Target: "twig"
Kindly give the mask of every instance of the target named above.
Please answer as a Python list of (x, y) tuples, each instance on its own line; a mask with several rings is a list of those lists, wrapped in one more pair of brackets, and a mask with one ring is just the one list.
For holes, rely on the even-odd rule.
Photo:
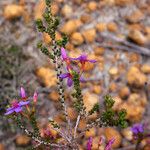
[(74, 132), (74, 139), (76, 136), (77, 128), (79, 124), (80, 118), (82, 116), (78, 115), (75, 127)]
[[(136, 52), (144, 55), (150, 56), (150, 49), (143, 47), (139, 46), (128, 41), (126, 41), (111, 34), (107, 33), (102, 33), (101, 35), (104, 37), (111, 39), (114, 41), (118, 42), (126, 46), (127, 48), (127, 46), (133, 49), (136, 49)], [(131, 49), (130, 50), (131, 52)]]

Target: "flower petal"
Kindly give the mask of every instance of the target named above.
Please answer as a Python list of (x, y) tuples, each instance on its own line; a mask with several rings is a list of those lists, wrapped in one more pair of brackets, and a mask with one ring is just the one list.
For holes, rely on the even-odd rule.
[(8, 111), (3, 115), (8, 115), (14, 112), (16, 110), (12, 109)]
[(73, 83), (72, 79), (70, 78), (68, 78), (67, 83), (68, 86), (71, 87)]
[(81, 77), (80, 78), (80, 82), (84, 83), (85, 82), (86, 82), (85, 78)]
[(64, 60), (68, 58), (66, 51), (62, 46), (61, 51), (61, 55), (63, 59)]
[(38, 96), (37, 92), (34, 92), (33, 99), (33, 100), (36, 104), (38, 97)]
[(63, 73), (65, 74), (61, 74), (59, 77), (62, 79), (69, 77), (69, 73)]
[(92, 144), (93, 140), (91, 136), (88, 140), (87, 145), (87, 150), (92, 150)]
[(87, 60), (92, 63), (96, 63), (98, 61), (94, 60)]
[(111, 150), (112, 146), (112, 145), (115, 141), (115, 139), (113, 138), (111, 139), (110, 139), (106, 145), (105, 149), (103, 150)]
[(22, 107), (18, 107), (13, 110), (17, 113), (22, 111)]
[(21, 98), (25, 98), (26, 97), (26, 93), (24, 88), (22, 86), (20, 89), (20, 94)]
[(19, 104), (19, 106), (23, 106), (29, 104), (31, 102), (29, 101), (20, 101)]

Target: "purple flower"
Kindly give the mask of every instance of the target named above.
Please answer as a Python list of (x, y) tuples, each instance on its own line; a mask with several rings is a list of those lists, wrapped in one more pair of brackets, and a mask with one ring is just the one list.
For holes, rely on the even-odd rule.
[[(71, 87), (73, 83), (72, 77), (73, 78), (72, 74), (68, 72), (68, 73), (61, 74), (59, 77), (62, 79), (68, 78), (67, 79), (67, 83), (68, 87)], [(83, 77), (80, 77), (80, 81), (82, 82), (86, 82), (85, 81)]]
[(138, 135), (136, 134), (143, 133), (144, 132), (144, 128), (143, 124), (139, 123), (140, 124), (134, 124), (132, 128), (131, 129), (133, 133), (133, 134)]
[(20, 89), (20, 95), (22, 99), (25, 99), (26, 97), (26, 93), (24, 88), (22, 86)]
[(76, 60), (80, 61), (81, 65), (81, 69), (84, 70), (85, 68), (85, 64), (86, 62), (95, 63), (97, 61), (92, 59), (90, 59), (92, 60), (88, 59), (87, 55), (83, 54), (78, 57), (76, 58), (71, 58), (71, 60)]
[(63, 73), (65, 74), (61, 74), (59, 77), (62, 79), (67, 78), (67, 84), (70, 88), (71, 87), (73, 83), (72, 76), (70, 73)]
[(87, 58), (87, 55), (85, 54), (84, 54), (80, 55), (80, 56), (76, 58), (72, 58), (72, 60), (79, 60), (81, 64), (87, 62), (95, 63), (96, 61), (97, 60), (91, 59), (91, 60)]
[(91, 136), (88, 140), (87, 145), (87, 150), (92, 150), (92, 144), (93, 140)]
[(8, 115), (14, 113), (14, 112), (18, 113), (22, 111), (22, 107), (27, 105), (31, 102), (29, 101), (22, 101), (18, 102), (16, 101), (14, 102), (13, 102), (11, 107), (7, 109), (5, 114), (3, 115)]
[(111, 139), (110, 139), (106, 145), (104, 150), (111, 150), (112, 145), (115, 141), (115, 139), (113, 138)]

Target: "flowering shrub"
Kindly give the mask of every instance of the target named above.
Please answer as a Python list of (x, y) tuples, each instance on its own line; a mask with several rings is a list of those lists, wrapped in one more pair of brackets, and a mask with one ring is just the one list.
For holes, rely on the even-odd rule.
[[(14, 100), (12, 104), (7, 108), (5, 115), (13, 119), (21, 129), (37, 143), (36, 148), (41, 145), (51, 149), (51, 148), (64, 149), (79, 149), (79, 141), (86, 131), (93, 127), (102, 127), (113, 126), (126, 127), (127, 125), (125, 118), (126, 116), (126, 111), (122, 110), (116, 113), (112, 108), (115, 101), (108, 94), (104, 98), (104, 108), (101, 110), (98, 103), (94, 105), (90, 111), (86, 111), (86, 107), (84, 105), (81, 87), (80, 88), (80, 83), (85, 81), (83, 74), (85, 70), (86, 63), (95, 63), (96, 65), (96, 60), (92, 60), (88, 58), (88, 55), (82, 54), (76, 58), (72, 58), (68, 56), (64, 46), (67, 44), (67, 38), (65, 34), (62, 34), (62, 40), (55, 40), (55, 35), (57, 28), (59, 24), (59, 18), (52, 16), (51, 9), (51, 0), (46, 0), (47, 9), (43, 15), (45, 21), (37, 20), (36, 23), (39, 32), (46, 33), (50, 36), (52, 40), (49, 44), (52, 51), (49, 51), (49, 47), (47, 47), (41, 42), (38, 43), (38, 48), (53, 62), (55, 66), (56, 74), (58, 80), (57, 87), (58, 85), (59, 96), (60, 102), (63, 110), (65, 121), (65, 127), (61, 126), (56, 122), (52, 119), (49, 119), (49, 123), (52, 127), (59, 135), (58, 137), (53, 137), (51, 133), (48, 129), (44, 129), (42, 133), (41, 132), (38, 123), (37, 125), (36, 105), (38, 97), (38, 93), (35, 92), (31, 98), (27, 96), (23, 87), (20, 88), (20, 98)], [(67, 79), (67, 87), (73, 87), (73, 91), (72, 95), (73, 101), (73, 105), (78, 113), (78, 117), (76, 118), (76, 122), (71, 122), (68, 116), (67, 107), (65, 99), (64, 88), (64, 83), (63, 79)], [(85, 119), (86, 123), (86, 128), (79, 133), (78, 126), (81, 119)], [(110, 150), (113, 143), (116, 140), (112, 138), (105, 146), (105, 150)], [(90, 150), (92, 147), (92, 137), (90, 137), (87, 143), (87, 150)], [(98, 118), (94, 120), (90, 120), (90, 116), (95, 113), (97, 113)], [(31, 124), (32, 130), (29, 130), (27, 124)], [(100, 141), (99, 145), (103, 144)]]

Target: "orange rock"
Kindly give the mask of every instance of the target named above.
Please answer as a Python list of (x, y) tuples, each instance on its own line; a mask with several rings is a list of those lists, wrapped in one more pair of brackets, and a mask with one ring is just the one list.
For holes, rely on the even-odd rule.
[(134, 86), (138, 88), (143, 87), (147, 81), (147, 76), (146, 78), (145, 74), (142, 73), (138, 68), (133, 66), (134, 67), (131, 67), (127, 73), (127, 81), (129, 85)]
[(69, 50), (74, 50), (74, 45), (68, 42), (66, 45), (66, 49)]
[(63, 25), (61, 29), (61, 31), (67, 34), (68, 35), (69, 35), (77, 30), (82, 24), (80, 20), (76, 19), (71, 19), (73, 20), (70, 20)]
[(0, 143), (0, 150), (5, 150), (5, 149), (4, 145)]
[(112, 128), (106, 128), (105, 131), (105, 135), (107, 139), (108, 140), (109, 140), (113, 138), (115, 139), (114, 144), (113, 142), (112, 148), (118, 148), (120, 146), (122, 139), (121, 135), (120, 134), (116, 129)]
[(85, 132), (85, 136), (86, 138), (93, 137), (96, 135), (96, 129), (94, 128), (90, 128), (92, 129), (88, 129), (90, 130)]
[(79, 32), (74, 32), (71, 36), (71, 42), (75, 45), (81, 45), (84, 41), (82, 34)]
[(122, 103), (122, 99), (120, 97), (116, 96), (117, 97), (113, 97), (113, 99), (115, 102), (113, 106), (114, 111), (115, 110), (119, 110), (118, 109)]
[(127, 16), (127, 20), (131, 23), (137, 23), (141, 21), (144, 17), (144, 14), (141, 12), (143, 11), (137, 10), (135, 11), (131, 14), (132, 15)]
[(83, 23), (87, 23), (91, 21), (91, 16), (87, 14), (83, 14), (83, 16), (82, 14), (80, 19)]
[(39, 0), (36, 6), (35, 5), (34, 14), (35, 20), (38, 19), (42, 19), (43, 18), (43, 14), (45, 10), (46, 6), (45, 1), (43, 0)]
[(44, 82), (45, 86), (50, 87), (55, 86), (57, 82), (56, 74), (55, 71), (45, 67), (43, 67), (39, 68), (36, 72), (37, 76)]
[(128, 37), (136, 43), (140, 45), (143, 45), (147, 43), (147, 39), (145, 35), (141, 32), (138, 30), (130, 30), (129, 35), (128, 33)]
[(53, 15), (56, 15), (58, 13), (59, 9), (58, 5), (56, 3), (52, 3), (51, 7), (51, 11)]
[(23, 15), (25, 11), (23, 6), (18, 5), (14, 4), (9, 4), (11, 5), (7, 5), (4, 9), (4, 13), (3, 14), (6, 19), (13, 19), (23, 16)]
[(94, 93), (97, 94), (101, 94), (102, 92), (102, 87), (99, 85), (94, 85), (93, 88), (92, 88)]
[(91, 93), (87, 92), (85, 94), (84, 92), (83, 98), (84, 104), (86, 108), (86, 111), (90, 111), (93, 107), (95, 104), (99, 102), (99, 97), (98, 96), (94, 94), (89, 94)]
[(145, 106), (147, 104), (147, 100), (145, 96), (142, 95), (141, 97), (141, 95), (136, 93), (132, 93), (132, 95), (131, 93), (128, 99), (128, 103), (135, 106)]
[(123, 6), (134, 4), (134, 1), (136, 0), (115, 0), (116, 5)]
[(130, 94), (130, 89), (126, 86), (124, 87), (122, 87), (119, 92), (119, 96), (123, 99), (129, 98), (128, 97)]
[(17, 136), (16, 140), (15, 140), (17, 145), (20, 146), (25, 146), (29, 145), (30, 141), (31, 143), (31, 138), (27, 137), (29, 136), (24, 135), (21, 135)]
[(117, 32), (118, 28), (116, 24), (117, 23), (111, 22), (107, 24), (107, 27), (108, 31), (113, 32)]
[(82, 33), (86, 41), (90, 43), (94, 42), (94, 41), (96, 37), (96, 31), (93, 27), (93, 29), (89, 29), (82, 32), (84, 33)]
[(109, 86), (109, 91), (111, 92), (115, 92), (117, 89), (117, 84), (114, 82), (112, 82)]
[(142, 64), (141, 70), (143, 73), (150, 74), (150, 65), (146, 64), (144, 64), (143, 66)]
[(122, 130), (122, 133), (125, 138), (130, 141), (133, 139), (133, 131), (132, 133), (131, 128), (126, 128)]
[(97, 8), (97, 3), (94, 1), (90, 1), (88, 4), (88, 9), (91, 11), (95, 11)]
[(49, 94), (49, 98), (54, 101), (59, 101), (59, 95), (57, 91), (53, 91)]
[(139, 54), (135, 53), (131, 53), (130, 55), (129, 53), (129, 61), (132, 62), (138, 62), (140, 59), (141, 58)]
[(141, 106), (136, 106), (132, 104), (132, 105), (127, 102), (124, 102), (121, 106), (120, 104), (120, 109), (126, 109), (127, 113), (127, 114), (126, 118), (130, 120), (132, 122), (136, 122), (140, 121), (145, 111), (145, 110), (146, 109)]
[(117, 75), (118, 73), (119, 72), (117, 67), (111, 67), (109, 70), (109, 74), (113, 76)]
[(71, 6), (67, 4), (65, 5), (64, 5), (61, 11), (61, 12), (63, 15), (64, 16), (68, 18), (69, 17), (73, 14), (73, 10)]
[(100, 32), (102, 32), (106, 31), (107, 28), (106, 23), (99, 23), (96, 25), (96, 29)]
[(105, 51), (106, 50), (102, 47), (95, 47), (94, 50), (95, 55), (103, 55)]

